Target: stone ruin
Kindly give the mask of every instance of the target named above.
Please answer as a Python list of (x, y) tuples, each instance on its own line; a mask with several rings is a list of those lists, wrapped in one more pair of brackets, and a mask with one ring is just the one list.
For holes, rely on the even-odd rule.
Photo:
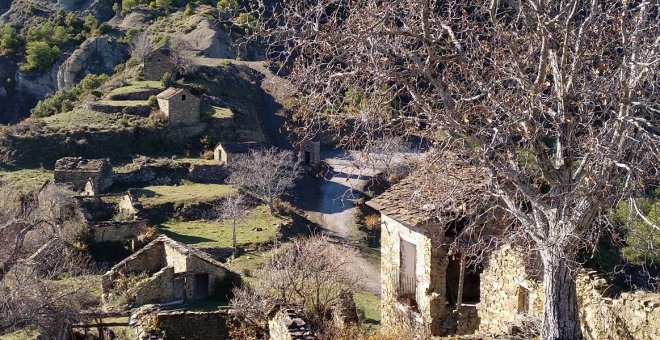
[(172, 52), (167, 49), (159, 49), (149, 52), (143, 61), (141, 73), (144, 80), (160, 81), (166, 73), (172, 73), (175, 66), (173, 59)]
[[(450, 251), (445, 244), (450, 244), (461, 226), (460, 221), (461, 211), (451, 210), (460, 205), (432, 206), (410, 202), (421, 179), (431, 175), (437, 190), (453, 195), (447, 200), (460, 203), (465, 196), (479, 197), (481, 171), (446, 162), (441, 169), (433, 165), (428, 170), (424, 167), (366, 204), (381, 212), (381, 312), (383, 325), (395, 327), (406, 321), (434, 336), (461, 335), (469, 334), (518, 336), (532, 332), (541, 323), (543, 288), (537, 271), (538, 259), (533, 256), (526, 256), (512, 244), (504, 244), (490, 253), (486, 261), (475, 265), (468, 264), (459, 253)], [(645, 292), (624, 293), (619, 297), (608, 297), (606, 281), (590, 273), (578, 275), (577, 288), (579, 310), (583, 334), (591, 339), (653, 339), (660, 331), (660, 294)], [(438, 220), (438, 210), (443, 211), (449, 220)], [(487, 224), (483, 227), (488, 230), (498, 230), (496, 225)], [(442, 234), (436, 230), (447, 230)]]
[(217, 144), (214, 150), (214, 160), (215, 160), (222, 165), (229, 165), (232, 159), (238, 155), (247, 154), (254, 151), (257, 151), (264, 148), (263, 144), (255, 142), (225, 142)]
[(136, 339), (141, 340), (170, 339), (205, 340), (222, 340), (230, 338), (230, 327), (235, 324), (235, 319), (230, 309), (226, 308), (222, 308), (216, 311), (206, 312), (193, 312), (182, 310), (177, 310), (161, 311), (159, 307), (155, 305), (145, 305), (132, 312), (129, 324), (130, 328), (135, 332)]
[(66, 185), (76, 192), (88, 195), (95, 195), (103, 192), (113, 184), (113, 169), (108, 159), (86, 159), (79, 157), (66, 157), (55, 161), (54, 182)]
[(300, 310), (293, 307), (277, 306), (269, 313), (268, 326), (271, 340), (312, 340), (316, 338), (308, 323), (302, 317), (303, 314)]
[[(120, 262), (103, 275), (102, 280), (103, 301), (107, 304), (111, 304), (124, 298), (129, 306), (138, 306), (156, 303), (183, 303), (190, 300), (204, 299), (215, 294), (228, 294), (233, 286), (237, 284), (239, 276), (204, 252), (193, 248), (164, 236), (160, 236), (140, 250)], [(132, 276), (138, 276), (145, 273), (147, 277), (124, 291), (118, 285), (118, 281)], [(222, 289), (227, 291), (218, 291)]]
[(305, 140), (300, 144), (299, 156), (301, 161), (303, 165), (310, 166), (315, 166), (320, 163), (320, 142), (311, 140)]
[(116, 194), (108, 194), (92, 196), (76, 196), (79, 205), (88, 224), (90, 235), (94, 242), (122, 242), (127, 241), (131, 242), (131, 248), (135, 250), (135, 244), (141, 234), (144, 233), (148, 225), (147, 219), (143, 217), (142, 207), (137, 198), (130, 190), (128, 192)]

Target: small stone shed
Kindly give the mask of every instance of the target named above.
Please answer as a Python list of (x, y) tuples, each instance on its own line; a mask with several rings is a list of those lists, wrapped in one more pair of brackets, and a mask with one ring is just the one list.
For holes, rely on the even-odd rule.
[(321, 159), (320, 156), (320, 142), (311, 140), (303, 140), (300, 145), (299, 154), (299, 158), (303, 165), (312, 166), (319, 164)]
[(157, 95), (157, 99), (160, 110), (164, 113), (168, 120), (169, 125), (176, 126), (190, 126), (200, 124), (200, 115), (199, 110), (200, 100), (186, 89), (182, 88), (176, 88), (170, 87)]
[[(183, 302), (190, 300), (203, 299), (215, 294), (228, 294), (239, 276), (205, 253), (164, 236), (159, 237), (138, 251), (116, 265), (102, 276), (103, 297), (105, 302), (111, 301), (120, 292), (114, 291), (117, 278), (144, 273), (148, 274), (148, 278), (139, 282), (133, 287), (129, 289), (130, 299), (132, 306), (139, 306), (152, 303)], [(217, 291), (224, 288), (228, 291)]]
[(158, 49), (149, 53), (144, 59), (142, 70), (142, 77), (146, 80), (158, 81), (162, 79), (165, 73), (172, 73), (175, 66), (173, 59), (172, 52), (167, 49)]
[(467, 268), (460, 254), (449, 254), (449, 249), (444, 245), (452, 242), (453, 235), (445, 230), (450, 230), (451, 225), (459, 225), (464, 212), (459, 210), (453, 202), (436, 202), (432, 204), (424, 204), (419, 192), (420, 182), (428, 176), (434, 176), (436, 189), (449, 193), (455, 197), (478, 194), (484, 177), (476, 168), (462, 168), (453, 163), (456, 159), (452, 158), (439, 165), (420, 170), (389, 189), (366, 204), (381, 212), (381, 309), (383, 324), (393, 326), (399, 324), (402, 318), (410, 319), (424, 327), (434, 336), (474, 333), (480, 323), (477, 317), (476, 304), (480, 301), (479, 276), (482, 268), (475, 266)]
[(215, 147), (214, 152), (214, 160), (218, 161), (222, 165), (228, 165), (232, 158), (236, 156), (241, 154), (245, 154), (265, 148), (262, 144), (255, 142), (247, 142), (233, 143), (229, 142), (227, 143), (220, 143)]
[(141, 204), (135, 195), (131, 191), (123, 193), (88, 196), (76, 196), (79, 205), (88, 224), (90, 235), (94, 242), (119, 242), (130, 241), (133, 248), (140, 234), (144, 232), (148, 225), (148, 221), (143, 217)]
[(78, 193), (95, 194), (103, 192), (113, 184), (113, 169), (108, 159), (86, 159), (79, 157), (67, 157), (56, 160), (54, 174), (54, 182), (67, 185)]

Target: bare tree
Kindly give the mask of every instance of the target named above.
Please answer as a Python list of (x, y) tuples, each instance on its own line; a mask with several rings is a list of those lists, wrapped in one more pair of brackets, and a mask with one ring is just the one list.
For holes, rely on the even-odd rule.
[(86, 273), (90, 267), (88, 259), (80, 249), (80, 242), (84, 235), (84, 223), (70, 192), (53, 185), (45, 185), (36, 192), (25, 197), (17, 197), (12, 187), (0, 185), (0, 243), (4, 246), (0, 247), (0, 333), (30, 325), (39, 328), (44, 336), (55, 339), (64, 338), (71, 322), (76, 319), (81, 309), (94, 303), (90, 293), (90, 282), (83, 282), (73, 285), (59, 284), (60, 280)]
[(149, 32), (145, 31), (135, 37), (131, 43), (131, 56), (140, 64), (144, 63), (147, 56), (154, 50), (154, 46), (152, 41), (149, 35)]
[(292, 243), (282, 247), (268, 262), (261, 271), (254, 287), (250, 287), (238, 289), (232, 302), (232, 306), (236, 309), (238, 314), (255, 327), (267, 328), (267, 315), (276, 304), (289, 305), (298, 305), (314, 318), (317, 326), (323, 326), (331, 309), (338, 301), (339, 295), (343, 292), (351, 292), (356, 289), (358, 280), (357, 276), (352, 268), (352, 259), (356, 257), (355, 250), (331, 242), (325, 236), (312, 236), (308, 238), (297, 238)]
[[(489, 182), (485, 195), (504, 212), (511, 225), (503, 226), (502, 240), (526, 242), (534, 252), (539, 252), (543, 268), (543, 320), (541, 334), (542, 339), (581, 339), (575, 281), (576, 254), (580, 248), (591, 247), (608, 223), (607, 214), (621, 201), (629, 202), (629, 208), (657, 232), (660, 227), (643, 215), (635, 203), (649, 185), (657, 185), (660, 143), (658, 77), (660, 65), (660, 6), (657, 1), (590, 1), (496, 0), (475, 2), (402, 0), (380, 1), (321, 0), (284, 2), (273, 8), (262, 1), (259, 5), (265, 39), (270, 43), (270, 57), (285, 67), (288, 79), (297, 86), (302, 99), (298, 115), (309, 129), (338, 131), (345, 144), (360, 144), (383, 131), (422, 136), (461, 155), (466, 163), (484, 170)], [(433, 182), (420, 183), (420, 192), (426, 191), (429, 199), (442, 200), (444, 194), (433, 191)]]
[(219, 211), (221, 218), (232, 223), (232, 244), (233, 252), (232, 256), (236, 258), (238, 250), (237, 247), (236, 232), (237, 224), (241, 223), (245, 220), (246, 216), (249, 211), (246, 200), (242, 194), (238, 192), (235, 192), (226, 197), (220, 206)]
[(230, 166), (230, 173), (229, 182), (236, 185), (253, 194), (266, 203), (269, 207), (271, 215), (275, 213), (274, 208), (274, 201), (285, 194), (289, 189), (293, 188), (296, 179), (299, 175), (299, 165), (293, 152), (288, 150), (279, 150), (275, 148), (262, 149), (264, 150), (253, 151), (246, 155), (242, 155), (233, 160)]

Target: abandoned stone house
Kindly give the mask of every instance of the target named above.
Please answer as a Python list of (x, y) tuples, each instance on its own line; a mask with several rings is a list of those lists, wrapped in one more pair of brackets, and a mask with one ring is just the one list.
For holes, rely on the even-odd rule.
[[(160, 236), (141, 249), (117, 264), (102, 276), (102, 288), (104, 302), (111, 303), (123, 291), (117, 291), (116, 286), (118, 278), (145, 273), (149, 276), (129, 289), (130, 305), (137, 306), (153, 303), (185, 302), (189, 300), (204, 299), (215, 294), (228, 294), (238, 276), (219, 262), (213, 259), (207, 254), (164, 236)], [(224, 288), (228, 291), (218, 291)]]
[(228, 165), (234, 157), (238, 155), (245, 154), (265, 148), (262, 144), (255, 142), (241, 142), (233, 143), (229, 143), (220, 143), (215, 147), (214, 152), (214, 160), (218, 162), (222, 165)]
[[(542, 284), (537, 271), (533, 270), (534, 257), (526, 256), (512, 244), (503, 244), (489, 254), (486, 260), (477, 265), (471, 265), (458, 253), (451, 254), (449, 246), (466, 213), (471, 212), (475, 200), (460, 202), (467, 197), (485, 197), (480, 191), (486, 181), (484, 173), (449, 159), (418, 171), (367, 203), (381, 214), (381, 310), (383, 326), (395, 326), (404, 321), (416, 324), (433, 336), (480, 334), (502, 335), (541, 319)], [(660, 339), (660, 323), (655, 322), (660, 316), (660, 295), (641, 292), (616, 298), (608, 296), (604, 280), (592, 276), (581, 274), (578, 283), (578, 296), (581, 321), (585, 337), (592, 339), (626, 339), (631, 338)], [(433, 180), (435, 189), (447, 197), (440, 202), (427, 202), (419, 192), (420, 182)], [(483, 230), (495, 230), (497, 226), (488, 224)]]
[(173, 73), (175, 66), (173, 59), (172, 52), (167, 49), (157, 49), (147, 54), (144, 59), (142, 67), (142, 77), (146, 80), (158, 81), (162, 79), (165, 73)]
[(82, 193), (86, 195), (95, 195), (103, 192), (113, 184), (113, 169), (108, 159), (86, 159), (79, 157), (66, 157), (56, 160), (54, 174), (54, 182), (64, 184), (69, 187), (77, 193)]
[(142, 208), (136, 196), (129, 191), (124, 193), (87, 196), (75, 196), (87, 222), (90, 238), (95, 242), (130, 242), (131, 248), (135, 249), (135, 244), (141, 234), (144, 233), (148, 225), (148, 221), (142, 215)]
[(299, 158), (303, 165), (314, 166), (320, 163), (320, 142), (306, 139), (301, 142), (299, 150)]
[(156, 96), (160, 110), (161, 110), (167, 118), (169, 125), (176, 126), (192, 126), (200, 123), (200, 115), (199, 110), (200, 100), (186, 89), (180, 88), (174, 88), (170, 87)]

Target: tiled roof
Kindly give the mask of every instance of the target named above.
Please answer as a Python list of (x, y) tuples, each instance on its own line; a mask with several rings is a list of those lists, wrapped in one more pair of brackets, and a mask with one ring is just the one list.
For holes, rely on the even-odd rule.
[(409, 176), (393, 186), (366, 204), (387, 216), (410, 226), (416, 226), (429, 220), (464, 212), (474, 206), (478, 200), (484, 201), (483, 189), (488, 185), (488, 177), (487, 173), (467, 164), (454, 155), (446, 153), (439, 157), (431, 157), (426, 159), (426, 163)]
[(170, 87), (157, 95), (157, 98), (162, 99), (169, 99), (178, 94), (184, 91), (185, 91), (185, 89), (179, 88)]

